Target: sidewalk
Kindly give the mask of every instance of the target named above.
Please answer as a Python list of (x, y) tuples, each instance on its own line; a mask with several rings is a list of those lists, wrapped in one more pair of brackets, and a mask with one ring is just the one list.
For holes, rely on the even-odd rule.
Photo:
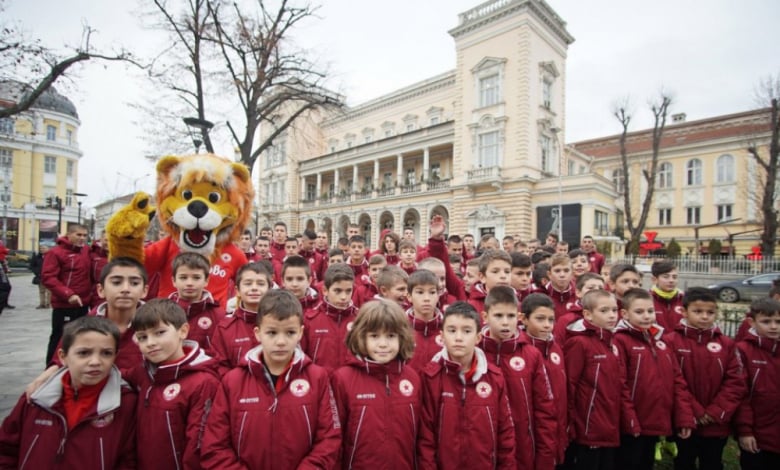
[(43, 370), (45, 353), (50, 332), (51, 309), (36, 309), (38, 302), (38, 287), (32, 284), (32, 274), (28, 272), (11, 274), (10, 281), (13, 288), (8, 302), (17, 308), (11, 310), (5, 309), (0, 316), (0, 420), (5, 418), (16, 403), (25, 386), (29, 383)]

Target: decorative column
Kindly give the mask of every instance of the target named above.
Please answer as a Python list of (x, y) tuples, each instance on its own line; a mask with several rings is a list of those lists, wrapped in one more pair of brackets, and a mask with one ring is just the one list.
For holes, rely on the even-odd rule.
[(429, 170), (430, 164), (429, 159), (430, 155), (428, 146), (423, 150), (423, 181), (422, 190), (427, 192), (428, 186), (428, 182), (430, 177)]
[(300, 200), (302, 201), (307, 201), (307, 197), (306, 190), (307, 192), (306, 176), (302, 175), (300, 178)]
[(315, 197), (317, 201), (317, 202), (318, 207), (321, 203), (321, 200), (320, 200), (322, 192), (321, 190), (322, 180), (322, 175), (319, 171), (316, 175), (316, 192)]
[(379, 172), (380, 164), (378, 159), (374, 161), (374, 168), (373, 183), (374, 189), (372, 192), (372, 197), (377, 197), (377, 192), (380, 186), (379, 176)]
[(400, 153), (397, 157), (397, 188), (395, 193), (396, 195), (400, 194), (401, 190), (401, 186), (403, 185), (403, 159)]
[(353, 175), (352, 179), (353, 181), (352, 194), (350, 194), (350, 200), (355, 202), (356, 198), (356, 194), (358, 191), (362, 192), (362, 186), (359, 185), (360, 183), (358, 179), (359, 176), (358, 171), (358, 166), (353, 164)]

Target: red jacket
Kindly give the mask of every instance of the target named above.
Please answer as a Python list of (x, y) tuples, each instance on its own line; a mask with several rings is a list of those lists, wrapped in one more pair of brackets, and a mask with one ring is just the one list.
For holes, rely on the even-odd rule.
[(168, 298), (174, 301), (183, 308), (187, 316), (189, 327), (189, 332), (186, 338), (197, 342), (201, 348), (205, 350), (207, 354), (214, 356), (212, 340), (218, 325), (226, 315), (224, 310), (214, 299), (208, 291), (204, 291), (201, 300), (194, 302), (190, 302), (179, 297), (178, 292), (172, 293)]
[(327, 263), (325, 262), (320, 254), (313, 250), (312, 251), (300, 250), (299, 255), (308, 261), (312, 276), (312, 283), (324, 279), (324, 275), (327, 268)]
[(552, 339), (546, 340), (526, 334), (527, 340), (541, 352), (553, 396), (557, 429), (555, 444), (557, 449), (556, 458), (556, 463), (560, 464), (564, 461), (565, 453), (569, 443), (568, 430), (569, 426), (567, 400), (567, 378), (562, 347)]
[(44, 258), (41, 274), (41, 282), (51, 293), (51, 304), (53, 308), (73, 308), (79, 305), (71, 304), (67, 300), (74, 294), (79, 296), (83, 306), (90, 306), (92, 288), (95, 281), (91, 278), (92, 264), (89, 246), (78, 247), (69, 242), (66, 237), (59, 237), (56, 245), (49, 250)]
[(554, 469), (557, 456), (557, 425), (551, 385), (540, 351), (531, 344), (524, 333), (519, 332), (513, 340), (498, 341), (491, 337), (489, 329), (485, 328), (482, 332), (482, 339), (480, 346), (490, 363), (499, 367), (504, 374), (515, 430), (517, 468), (539, 469)]
[(569, 412), (570, 438), (579, 444), (596, 447), (619, 447), (621, 433), (638, 434), (640, 430), (626, 384), (625, 371), (617, 346), (612, 343), (613, 332), (595, 326), (583, 319), (569, 326), (569, 335), (565, 343), (564, 353), (568, 385), (567, 393)]
[(656, 323), (669, 332), (675, 329), (683, 318), (682, 313), (684, 309), (683, 304), (683, 300), (684, 296), (683, 292), (678, 290), (676, 294), (670, 299), (665, 299), (661, 297), (651, 287), (650, 292), (653, 299), (656, 318)]
[(622, 364), (625, 368), (627, 384), (630, 391), (630, 399), (633, 404), (643, 436), (666, 436), (673, 435), (676, 429), (685, 428), (695, 429), (696, 423), (691, 405), (691, 397), (671, 347), (662, 340), (663, 329), (659, 328), (646, 331), (636, 329), (625, 320), (621, 320), (617, 326), (613, 342), (617, 346), (623, 360)]
[(99, 296), (97, 292), (97, 288), (102, 270), (108, 262), (108, 251), (97, 243), (93, 243), (90, 248), (91, 270), (91, 277), (93, 285), (91, 293), (90, 308), (95, 308), (100, 305), (103, 301)]
[(588, 254), (588, 256), (591, 268), (590, 271), (600, 275), (605, 262), (605, 257), (600, 253), (594, 250)]
[[(438, 239), (430, 238), (428, 241), (428, 255), (438, 259), (444, 263), (445, 268), (446, 288), (448, 293), (457, 300), (467, 300), (467, 296), (464, 284), (461, 278), (459, 278), (450, 265), (447, 245), (443, 239)], [(463, 261), (462, 266), (467, 265)]]
[(476, 367), (469, 380), (460, 370), (460, 364), (450, 361), (445, 349), (439, 352), (421, 373), (423, 401), (420, 435), (417, 443), (420, 469), (516, 469), (514, 429), (505, 380), (499, 368), (488, 363), (484, 353), (475, 348)]
[[(172, 264), (174, 259), (180, 252), (180, 248), (170, 236), (166, 237), (145, 247), (145, 254), (144, 263), (150, 278), (150, 297), (167, 297), (176, 290), (173, 284)], [(219, 256), (211, 265), (208, 282), (208, 289), (216, 301), (224, 308), (228, 299), (232, 296), (233, 282), (236, 273), (240, 267), (247, 263), (244, 253), (231, 242), (222, 247)]]
[(120, 469), (136, 469), (136, 421), (135, 417), (136, 395), (122, 380), (118, 369), (112, 369), (96, 403), (73, 428), (67, 429), (62, 397), (63, 392), (62, 377), (68, 370), (63, 367), (30, 396), (31, 404), (23, 394), (10, 414), (6, 417), (0, 429), (0, 468), (59, 469), (101, 469), (105, 468)]
[(780, 453), (780, 390), (780, 341), (757, 336), (753, 328), (745, 340), (738, 342), (736, 346), (745, 368), (747, 376), (747, 395), (738, 408), (734, 421), (738, 436), (754, 436), (759, 449), (776, 453)]
[(220, 376), (224, 376), (231, 369), (245, 364), (245, 356), (248, 351), (259, 344), (254, 333), (254, 328), (256, 324), (257, 313), (245, 309), (240, 305), (232, 315), (224, 318), (219, 322), (212, 341), (214, 356), (218, 362), (217, 369)]
[(332, 374), (332, 384), (342, 428), (344, 432), (341, 459), (343, 469), (359, 468), (376, 470), (387, 469), (416, 469), (416, 444), (419, 427), (421, 400), (421, 386), (419, 377), (413, 369), (399, 360), (384, 365), (351, 356), (348, 365), (340, 368)]
[(363, 275), (369, 275), (369, 266), (368, 261), (365, 257), (360, 264), (356, 265), (352, 264), (350, 259), (348, 258), (346, 262), (347, 266), (351, 268), (354, 274), (355, 278), (355, 282), (361, 282), (360, 280)]
[(317, 307), (306, 312), (304, 316), (304, 329), (301, 341), (301, 347), (314, 363), (324, 368), (330, 373), (341, 366), (346, 365), (349, 354), (345, 342), (346, 336), (357, 316), (357, 310), (353, 305), (342, 310), (335, 307), (323, 300)]
[(734, 340), (722, 334), (718, 327), (702, 330), (687, 326), (686, 320), (682, 320), (675, 330), (665, 335), (664, 340), (674, 353), (691, 394), (693, 412), (698, 421), (705, 413), (717, 421), (713, 424), (697, 427), (696, 434), (706, 437), (728, 437), (730, 430), (729, 426), (733, 415), (746, 393), (746, 383), (743, 365), (736, 353)]
[(486, 289), (483, 283), (478, 282), (471, 286), (471, 289), (469, 293), (468, 303), (474, 307), (480, 315), (480, 319), (482, 319), (482, 312), (484, 312), (484, 305), (485, 299), (487, 295)]
[(562, 347), (563, 347), (568, 336), (568, 327), (579, 320), (583, 319), (582, 308), (579, 298), (569, 309), (565, 314), (555, 319), (552, 335), (555, 342)]
[(441, 333), (441, 329), (443, 321), (443, 316), (441, 312), (437, 311), (433, 319), (427, 322), (415, 317), (412, 309), (406, 310), (407, 317), (414, 332), (415, 347), (413, 357), (408, 363), (416, 372), (422, 373), (422, 371), (437, 353), (441, 351), (443, 344)]
[(566, 291), (558, 291), (553, 287), (552, 283), (548, 283), (545, 287), (543, 293), (544, 293), (553, 300), (556, 323), (558, 319), (565, 315), (573, 309), (578, 299), (576, 295), (576, 290), (573, 282)]
[(247, 353), (247, 365), (231, 370), (222, 380), (222, 385), (217, 392), (212, 410), (208, 418), (201, 451), (203, 469), (331, 469), (336, 467), (341, 444), (340, 422), (327, 371), (315, 365), (298, 349), (295, 353), (290, 367), (284, 375), (278, 377), (278, 393), (261, 359), (262, 346), (258, 346)]
[(275, 242), (272, 238), (269, 245), (269, 251), (272, 260), (276, 260), (281, 261), (286, 257), (285, 242), (279, 243)]
[(212, 405), (213, 397), (221, 384), (215, 371), (215, 360), (206, 355), (195, 341), (185, 340), (185, 358), (174, 364), (158, 366), (147, 362), (138, 366), (126, 376), (128, 381), (134, 384), (139, 393), (136, 413), (138, 425), (137, 442), (138, 467), (144, 469), (200, 469), (200, 445), (205, 426), (205, 422)]
[(367, 302), (375, 299), (375, 296), (380, 295), (376, 285), (372, 281), (367, 283), (355, 283), (354, 285), (353, 302), (358, 308)]

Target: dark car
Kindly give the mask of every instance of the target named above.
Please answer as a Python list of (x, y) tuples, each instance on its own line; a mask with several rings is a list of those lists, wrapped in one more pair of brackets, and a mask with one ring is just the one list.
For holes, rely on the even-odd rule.
[(765, 297), (773, 286), (773, 282), (780, 278), (780, 272), (774, 272), (754, 276), (746, 278), (740, 280), (726, 281), (710, 285), (707, 287), (714, 292), (720, 301), (729, 303), (736, 302), (740, 300), (751, 300), (757, 297)]
[(29, 267), (30, 261), (35, 252), (25, 250), (11, 250), (8, 254), (6, 258), (9, 268), (25, 268)]

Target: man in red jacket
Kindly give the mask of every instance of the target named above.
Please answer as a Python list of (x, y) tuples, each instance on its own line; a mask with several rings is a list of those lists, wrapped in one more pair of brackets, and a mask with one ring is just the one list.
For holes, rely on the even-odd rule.
[(87, 229), (84, 225), (72, 224), (68, 229), (66, 236), (59, 238), (55, 247), (52, 248), (44, 259), (41, 275), (41, 281), (45, 287), (51, 291), (52, 319), (52, 329), (45, 358), (46, 364), (51, 359), (60, 340), (64, 325), (68, 322), (83, 316), (87, 313), (90, 303), (92, 288), (94, 281), (91, 275), (91, 265), (90, 248), (86, 246), (87, 236)]

